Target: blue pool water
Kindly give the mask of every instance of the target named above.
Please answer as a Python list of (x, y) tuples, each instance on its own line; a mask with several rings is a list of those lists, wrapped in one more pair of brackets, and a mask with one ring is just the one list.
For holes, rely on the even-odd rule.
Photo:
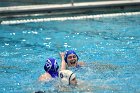
[(113, 17), (94, 19), (87, 20), (83, 20), (55, 21), (50, 22), (30, 23), (14, 25), (0, 25), (0, 71), (0, 93), (32, 93), (33, 91), (44, 90), (50, 93), (53, 92), (59, 92), (54, 85), (55, 81), (48, 83), (39, 83), (37, 79), (40, 75), (44, 73), (44, 69), (43, 68), (46, 58), (51, 57), (55, 57), (60, 65), (61, 61), (59, 55), (59, 51), (64, 51), (70, 49), (74, 49), (79, 56), (79, 61), (84, 61), (87, 65), (83, 67), (76, 72), (78, 80), (81, 80), (85, 83), (82, 85), (89, 88), (83, 89), (85, 90), (75, 89), (71, 90), (71, 92), (78, 93), (82, 91), (86, 92), (89, 91), (95, 93), (140, 93), (140, 57), (140, 15), (135, 15), (131, 16), (127, 16)]

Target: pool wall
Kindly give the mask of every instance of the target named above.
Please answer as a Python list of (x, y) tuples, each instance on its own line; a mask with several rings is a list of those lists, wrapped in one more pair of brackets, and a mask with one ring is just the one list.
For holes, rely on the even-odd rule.
[(13, 17), (18, 15), (19, 16), (29, 15), (36, 14), (44, 13), (50, 15), (55, 15), (53, 14), (68, 12), (66, 13), (79, 12), (77, 13), (91, 11), (95, 14), (107, 13), (118, 12), (125, 12), (136, 11), (140, 11), (140, 1), (138, 0), (126, 0), (124, 1), (109, 1), (87, 2), (78, 3), (62, 4), (55, 4), (51, 5), (49, 4), (39, 5), (35, 5), (19, 6), (2, 7), (0, 7), (0, 17), (3, 18), (9, 17)]

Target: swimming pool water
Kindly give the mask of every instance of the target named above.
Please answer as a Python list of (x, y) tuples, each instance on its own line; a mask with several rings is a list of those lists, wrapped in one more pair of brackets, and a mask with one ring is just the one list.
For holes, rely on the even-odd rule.
[[(131, 16), (124, 16), (118, 17), (102, 18), (86, 20), (79, 20), (59, 21), (32, 23), (12, 25), (0, 25), (0, 60), (0, 93), (32, 93), (33, 91), (44, 90), (48, 92), (57, 92), (54, 86), (53, 81), (47, 84), (40, 84), (37, 80), (40, 75), (44, 73), (44, 69), (43, 68), (46, 58), (51, 57), (55, 57), (60, 65), (60, 61), (59, 52), (60, 52), (70, 49), (74, 49), (77, 53), (79, 55), (80, 61), (84, 61), (87, 65), (83, 67), (76, 72), (78, 79), (84, 81), (86, 84), (82, 86), (87, 86), (87, 82), (89, 85), (89, 87), (92, 87), (91, 92), (98, 93), (140, 93), (140, 73), (139, 75), (140, 70), (139, 65), (140, 67), (140, 58), (139, 60), (140, 54), (140, 15), (135, 15)], [(78, 93), (82, 90), (79, 89), (73, 90), (70, 92)], [(85, 88), (84, 92), (88, 91)]]

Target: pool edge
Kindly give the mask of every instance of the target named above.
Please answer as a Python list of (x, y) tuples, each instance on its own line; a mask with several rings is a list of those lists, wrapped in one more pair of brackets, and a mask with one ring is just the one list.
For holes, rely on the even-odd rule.
[(57, 13), (69, 12), (70, 13), (74, 11), (75, 11), (75, 12), (80, 10), (81, 12), (84, 11), (90, 11), (95, 12), (95, 14), (103, 12), (109, 12), (113, 13), (111, 12), (124, 11), (122, 12), (129, 11), (127, 12), (134, 11), (139, 11), (140, 9), (140, 2), (139, 0), (135, 0), (131, 1), (132, 0), (128, 0), (126, 1), (108, 1), (92, 2), (75, 3), (69, 4), (64, 4), (46, 5), (48, 4), (42, 5), (36, 5), (20, 6), (3, 7), (0, 7), (0, 16), (1, 18), (6, 17), (13, 17), (18, 15), (19, 16), (35, 14), (43, 13), (51, 15), (53, 15)]

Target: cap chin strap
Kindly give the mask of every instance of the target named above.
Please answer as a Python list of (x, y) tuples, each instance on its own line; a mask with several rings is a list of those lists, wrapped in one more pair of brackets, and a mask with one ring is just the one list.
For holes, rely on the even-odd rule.
[(71, 76), (74, 74), (72, 73), (69, 78), (69, 84), (70, 86), (70, 82)]

